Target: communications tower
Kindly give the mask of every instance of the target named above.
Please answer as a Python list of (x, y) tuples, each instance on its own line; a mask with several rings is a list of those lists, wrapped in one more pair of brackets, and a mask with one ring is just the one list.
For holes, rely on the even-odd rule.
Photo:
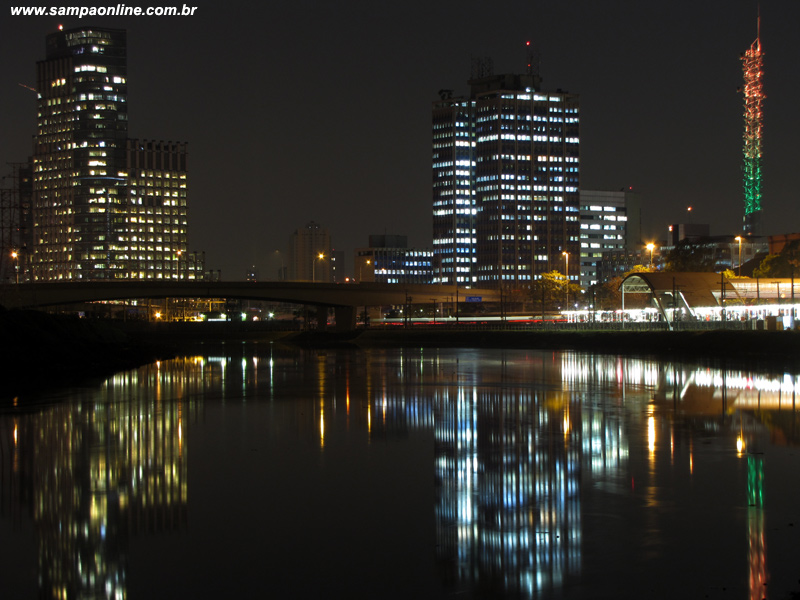
[(763, 55), (760, 42), (760, 15), (759, 13), (756, 39), (742, 56), (744, 88), (743, 179), (744, 205), (744, 233), (748, 235), (760, 235), (761, 202), (762, 196), (762, 156), (763, 102), (765, 98), (763, 91)]

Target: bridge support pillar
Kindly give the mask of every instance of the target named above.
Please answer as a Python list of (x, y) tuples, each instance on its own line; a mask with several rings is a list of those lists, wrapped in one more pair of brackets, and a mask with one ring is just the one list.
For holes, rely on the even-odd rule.
[(335, 309), (335, 318), (336, 322), (335, 331), (353, 331), (356, 327), (356, 307), (350, 306), (337, 306)]
[(326, 330), (327, 326), (327, 322), (328, 314), (329, 307), (324, 305), (316, 305), (316, 318), (317, 324), (316, 328), (318, 331), (322, 331)]

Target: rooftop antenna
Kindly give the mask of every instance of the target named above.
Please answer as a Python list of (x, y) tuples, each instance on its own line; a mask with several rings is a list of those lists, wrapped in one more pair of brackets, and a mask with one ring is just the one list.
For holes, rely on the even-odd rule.
[(540, 74), (540, 60), (539, 55), (530, 41), (527, 41), (525, 45), (526, 49), (526, 61), (527, 65), (526, 70), (527, 74), (536, 78), (539, 78)]

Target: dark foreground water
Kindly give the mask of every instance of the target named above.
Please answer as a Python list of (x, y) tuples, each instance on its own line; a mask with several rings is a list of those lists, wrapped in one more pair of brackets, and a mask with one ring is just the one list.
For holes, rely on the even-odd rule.
[(213, 354), (164, 362), (114, 376), (101, 384), (13, 400), (0, 412), (0, 598), (499, 598), (794, 598), (800, 590), (800, 460), (794, 372), (717, 368), (565, 352), (481, 350), (292, 351), (270, 346), (233, 345)]

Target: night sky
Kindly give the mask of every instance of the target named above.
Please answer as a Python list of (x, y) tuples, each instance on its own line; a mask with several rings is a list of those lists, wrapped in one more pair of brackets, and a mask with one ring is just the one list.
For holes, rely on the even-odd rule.
[[(274, 278), (291, 232), (312, 220), (330, 229), (334, 248), (344, 250), (351, 270), (353, 248), (366, 246), (368, 234), (408, 234), (410, 246), (431, 247), (431, 105), (443, 88), (466, 94), (472, 58), (492, 57), (495, 73), (525, 71), (527, 39), (539, 48), (544, 89), (561, 89), (581, 95), (581, 188), (617, 190), (630, 187), (642, 194), (645, 238), (664, 239), (668, 223), (688, 221), (687, 206), (693, 206), (691, 222), (712, 223), (712, 234), (740, 233), (742, 220), (741, 165), (742, 105), (740, 56), (756, 38), (756, 0), (643, 1), (639, 0), (510, 1), (432, 0), (390, 3), (370, 1), (208, 2), (195, 0), (186, 3), (198, 7), (193, 17), (85, 18), (11, 17), (7, 11), (0, 19), (0, 135), (0, 167), (29, 156), (35, 124), (35, 94), (17, 84), (35, 85), (35, 62), (45, 57), (45, 36), (59, 25), (120, 27), (128, 29), (129, 136), (189, 143), (189, 250), (206, 251), (207, 268), (222, 270), (223, 280), (243, 279), (247, 268), (254, 264), (262, 280)], [(800, 69), (800, 1), (761, 0), (761, 37), (765, 58), (764, 176), (763, 233), (800, 232), (800, 205), (795, 198), (800, 157)]]

